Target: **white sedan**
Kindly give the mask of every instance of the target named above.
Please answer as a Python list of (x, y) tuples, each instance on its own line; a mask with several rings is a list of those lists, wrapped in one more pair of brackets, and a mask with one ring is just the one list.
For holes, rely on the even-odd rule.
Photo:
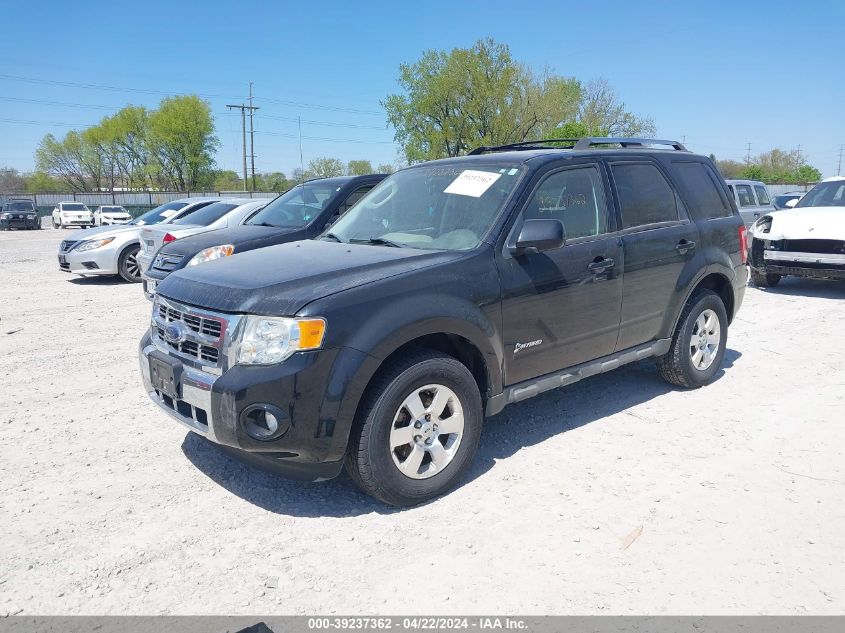
[(760, 288), (775, 286), (783, 276), (793, 276), (826, 279), (845, 279), (845, 177), (834, 177), (821, 182), (804, 195), (792, 208), (783, 209), (759, 218), (750, 230), (751, 239), (749, 264), (751, 268), (751, 281)]
[(133, 218), (123, 206), (115, 205), (102, 205), (97, 208), (93, 215), (94, 223), (96, 226), (128, 224)]

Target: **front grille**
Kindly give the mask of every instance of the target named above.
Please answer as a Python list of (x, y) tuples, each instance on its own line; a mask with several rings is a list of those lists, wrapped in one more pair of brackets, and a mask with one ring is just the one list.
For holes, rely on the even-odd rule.
[(184, 255), (178, 255), (160, 254), (155, 257), (152, 268), (164, 272), (171, 272), (177, 268), (184, 258)]
[[(220, 350), (224, 341), (226, 319), (193, 312), (175, 307), (160, 300), (155, 308), (154, 319), (154, 330), (157, 342), (166, 349), (172, 350), (183, 356), (197, 361), (204, 365), (210, 365), (217, 366), (221, 359)], [(187, 328), (187, 335), (184, 340), (177, 342), (168, 341), (165, 336), (165, 329), (169, 323), (180, 322)]]
[(65, 253), (69, 252), (79, 241), (65, 240), (60, 243), (60, 252)]
[(845, 254), (845, 241), (841, 240), (809, 239), (803, 239), (799, 240), (781, 240), (778, 250), (789, 252), (798, 252), (828, 254)]

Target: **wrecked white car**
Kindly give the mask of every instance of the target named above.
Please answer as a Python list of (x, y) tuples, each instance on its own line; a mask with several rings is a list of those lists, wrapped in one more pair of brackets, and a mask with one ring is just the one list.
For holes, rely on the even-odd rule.
[(749, 230), (751, 239), (749, 263), (751, 270), (751, 280), (756, 286), (765, 288), (776, 285), (782, 277), (787, 276), (828, 279), (845, 279), (845, 177), (834, 177), (821, 182), (804, 195), (793, 208), (780, 210), (760, 217)]

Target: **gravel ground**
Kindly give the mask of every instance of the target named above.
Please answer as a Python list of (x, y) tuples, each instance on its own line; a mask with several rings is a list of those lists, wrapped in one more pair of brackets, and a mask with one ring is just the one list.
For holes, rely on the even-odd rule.
[(487, 422), (479, 456), (468, 480), (448, 496), (410, 511), (389, 510), (359, 493), (345, 476), (324, 484), (300, 484), (247, 469), (177, 424), (149, 402), (140, 385), (135, 351), (151, 310), (139, 287), (108, 279), (82, 278), (59, 272), (55, 255), (59, 241), (73, 230), (0, 233), (0, 371), (4, 384), (0, 406), (0, 614), (268, 614), (319, 613), (447, 614), (451, 613), (612, 614), (845, 614), (845, 309), (845, 284), (791, 280), (768, 292), (750, 288), (731, 330), (724, 370), (713, 385), (691, 393), (667, 387), (649, 362), (632, 365), (509, 408)]

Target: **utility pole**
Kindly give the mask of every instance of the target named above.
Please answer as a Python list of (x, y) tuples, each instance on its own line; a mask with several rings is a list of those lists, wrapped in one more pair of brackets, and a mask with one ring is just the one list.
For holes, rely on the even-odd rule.
[(242, 154), (243, 160), (243, 171), (244, 191), (246, 191), (248, 187), (247, 165), (246, 134), (246, 111), (250, 110), (250, 120), (252, 125), (252, 110), (258, 109), (253, 106), (244, 104), (236, 105), (227, 105), (226, 107), (230, 109), (240, 109), (242, 118), (242, 144), (243, 150)]
[(845, 145), (840, 145), (839, 152), (839, 157), (837, 171), (837, 176), (841, 175), (842, 160), (843, 156), (843, 151), (845, 151)]
[(254, 137), (254, 126), (253, 121), (254, 111), (259, 108), (252, 106), (253, 100), (252, 90), (253, 82), (249, 82), (249, 107), (250, 129), (250, 153), (251, 163), (252, 185), (251, 190), (254, 192), (256, 188), (255, 185), (255, 170)]
[(750, 165), (751, 159), (751, 142), (747, 142), (747, 150), (746, 163)]
[(304, 166), (302, 144), (302, 136), (301, 121), (301, 117), (298, 116), (297, 119), (298, 123), (299, 135), (300, 164), (300, 182), (304, 181)]

